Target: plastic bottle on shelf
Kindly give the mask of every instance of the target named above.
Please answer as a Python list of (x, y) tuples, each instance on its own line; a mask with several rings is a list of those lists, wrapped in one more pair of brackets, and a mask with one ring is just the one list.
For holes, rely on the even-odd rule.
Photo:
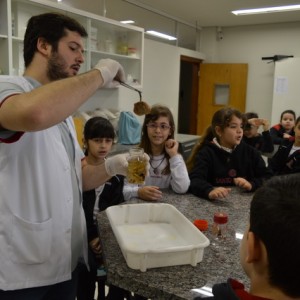
[(135, 57), (137, 57), (137, 49), (134, 47), (128, 47), (128, 56)]
[(128, 46), (127, 39), (126, 35), (119, 37), (118, 48), (118, 53), (122, 55), (128, 55)]

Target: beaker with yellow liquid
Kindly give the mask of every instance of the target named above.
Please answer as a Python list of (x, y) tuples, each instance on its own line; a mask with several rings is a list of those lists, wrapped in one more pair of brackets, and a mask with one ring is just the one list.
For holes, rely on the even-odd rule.
[(147, 171), (147, 161), (145, 157), (144, 156), (144, 149), (139, 147), (134, 147), (129, 150), (128, 164), (127, 179), (129, 183), (133, 184), (137, 184), (141, 185), (145, 183), (145, 178)]

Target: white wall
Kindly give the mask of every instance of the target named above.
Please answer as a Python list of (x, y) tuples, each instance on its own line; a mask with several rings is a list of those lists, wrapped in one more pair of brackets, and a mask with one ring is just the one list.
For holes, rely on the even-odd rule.
[[(246, 26), (223, 28), (223, 34), (224, 38), (218, 42), (216, 38), (216, 28), (202, 29), (199, 49), (201, 52), (192, 51), (147, 39), (145, 39), (144, 60), (143, 99), (150, 104), (160, 103), (168, 106), (172, 109), (176, 124), (177, 126), (180, 64), (180, 55), (184, 55), (200, 59), (205, 59), (205, 62), (232, 63), (248, 63), (249, 67), (248, 72), (248, 80), (246, 102), (246, 111), (255, 111), (262, 117), (271, 119), (273, 95), (274, 73), (274, 63), (269, 63), (260, 59), (265, 56), (272, 56), (276, 54), (300, 56), (300, 22), (294, 23), (285, 23), (268, 25)], [(138, 101), (138, 94), (121, 87), (112, 92), (102, 91), (89, 103), (83, 108), (92, 107), (118, 108), (122, 110), (132, 111), (134, 102)], [(118, 93), (121, 93), (121, 101), (117, 101)]]
[(180, 68), (180, 56), (183, 55), (200, 59), (204, 59), (205, 55), (199, 52), (193, 51), (186, 49), (165, 44), (148, 39), (145, 38), (144, 67), (143, 94), (146, 101), (151, 105), (159, 103), (168, 106), (172, 111), (177, 129), (178, 119), (178, 106), (179, 90)]
[(287, 109), (291, 109), (295, 111), (296, 115), (299, 116), (300, 114), (299, 97), (300, 99), (300, 85), (299, 81), (300, 77), (300, 58), (292, 58), (276, 62), (274, 76), (274, 92), (272, 110), (272, 115), (271, 122), (274, 124), (279, 122), (280, 118), (282, 112)]
[[(143, 100), (151, 105), (156, 104), (162, 104), (168, 106), (171, 110), (174, 116), (174, 119), (177, 129), (179, 84), (180, 68), (180, 56), (183, 55), (193, 57), (199, 59), (204, 59), (205, 55), (201, 53), (147, 39), (145, 39), (144, 54), (144, 66), (143, 85), (142, 96)], [(119, 88), (112, 90), (101, 90), (86, 103), (80, 107), (81, 111), (91, 110), (98, 107), (110, 109), (118, 109), (124, 111), (133, 111), (133, 104), (139, 100), (139, 95), (137, 92), (129, 90), (121, 86)], [(139, 117), (140, 121), (143, 122), (143, 117)]]
[(211, 28), (205, 29), (201, 32), (200, 51), (206, 54), (206, 62), (233, 63), (249, 63), (247, 92), (246, 101), (246, 111), (255, 111), (261, 116), (271, 120), (274, 76), (274, 63), (269, 63), (261, 58), (275, 55), (276, 54), (300, 56), (300, 22), (294, 23), (286, 23), (267, 25), (246, 26), (223, 28), (223, 33), (224, 37), (221, 41), (217, 41), (216, 36), (216, 28)]

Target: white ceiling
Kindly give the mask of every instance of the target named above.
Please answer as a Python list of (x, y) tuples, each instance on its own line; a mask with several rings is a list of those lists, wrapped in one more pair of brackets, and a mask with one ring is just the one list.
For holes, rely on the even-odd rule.
[(222, 26), (222, 27), (272, 23), (300, 21), (300, 10), (292, 12), (276, 13), (242, 16), (236, 16), (231, 13), (232, 10), (261, 7), (266, 7), (293, 4), (300, 4), (300, 0), (217, 0), (128, 0), (133, 3), (126, 2), (127, 0), (84, 0), (62, 0), (63, 3), (67, 3), (79, 8), (95, 13), (103, 15), (104, 7), (106, 7), (106, 16), (117, 20), (121, 20), (129, 18), (136, 20), (138, 26), (145, 28), (149, 26), (148, 23), (155, 22), (155, 17), (160, 15), (155, 13), (153, 19), (147, 10), (138, 7), (137, 5), (142, 5), (147, 7), (162, 14), (166, 14), (184, 22), (201, 27)]
[(206, 27), (221, 27), (264, 24), (300, 21), (300, 11), (260, 14), (256, 15), (236, 16), (230, 12), (233, 10), (251, 8), (277, 6), (292, 4), (300, 4), (300, 0), (96, 0), (62, 0), (62, 3), (119, 21), (129, 19), (134, 20), (136, 26), (142, 27), (146, 30), (155, 30), (172, 35), (176, 35), (178, 39), (177, 46), (184, 47), (194, 50), (196, 32), (195, 28), (200, 29)]

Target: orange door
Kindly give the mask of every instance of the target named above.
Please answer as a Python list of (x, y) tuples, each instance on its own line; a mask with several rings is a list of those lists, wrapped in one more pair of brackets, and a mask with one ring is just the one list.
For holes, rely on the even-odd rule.
[(217, 64), (200, 64), (199, 89), (197, 120), (197, 134), (202, 135), (205, 129), (210, 125), (212, 116), (213, 116), (214, 112), (225, 106), (233, 107), (245, 113), (246, 92), (247, 84), (248, 64)]

